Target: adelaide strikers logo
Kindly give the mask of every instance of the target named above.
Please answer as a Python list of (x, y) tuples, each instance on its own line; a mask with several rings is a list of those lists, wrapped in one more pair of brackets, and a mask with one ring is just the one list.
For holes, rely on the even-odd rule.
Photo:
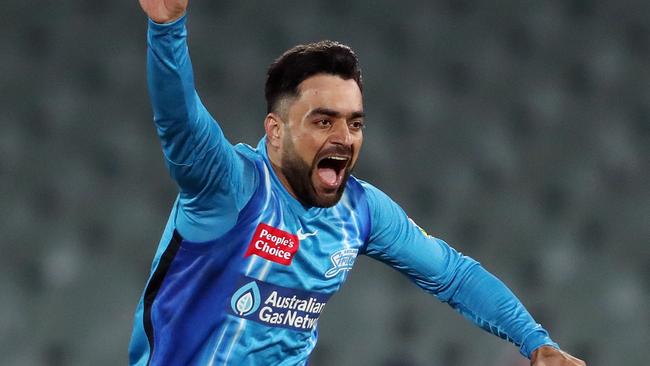
[(344, 249), (338, 251), (331, 255), (330, 259), (333, 265), (325, 274), (325, 278), (331, 278), (335, 276), (340, 273), (348, 271), (352, 269), (355, 259), (357, 255), (358, 251), (357, 249)]
[(261, 298), (259, 289), (255, 281), (251, 281), (238, 289), (233, 295), (231, 301), (231, 307), (233, 312), (243, 317), (247, 316), (255, 312), (260, 307)]

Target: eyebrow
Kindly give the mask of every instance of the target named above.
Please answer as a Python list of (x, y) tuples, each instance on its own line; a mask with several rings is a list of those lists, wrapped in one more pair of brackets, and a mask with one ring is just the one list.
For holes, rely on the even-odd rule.
[[(309, 112), (308, 117), (316, 115), (324, 115), (335, 118), (340, 118), (344, 116), (341, 112), (327, 108), (321, 107), (313, 110)], [(365, 113), (362, 111), (355, 111), (350, 114), (350, 119), (362, 118), (365, 117)]]

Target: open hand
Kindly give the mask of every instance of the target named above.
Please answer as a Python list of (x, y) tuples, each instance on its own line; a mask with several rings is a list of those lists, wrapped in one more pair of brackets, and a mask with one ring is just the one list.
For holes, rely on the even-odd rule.
[(166, 23), (177, 19), (182, 16), (187, 8), (188, 0), (139, 0), (141, 7), (150, 19), (157, 23)]
[(542, 346), (533, 352), (531, 359), (531, 366), (586, 366), (585, 362), (563, 351), (547, 346)]

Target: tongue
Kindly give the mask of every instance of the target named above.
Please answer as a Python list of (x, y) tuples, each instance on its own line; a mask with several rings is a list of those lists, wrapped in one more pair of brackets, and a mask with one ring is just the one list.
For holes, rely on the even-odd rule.
[(336, 184), (337, 175), (335, 170), (331, 168), (319, 168), (318, 170), (318, 174), (321, 179), (327, 184), (332, 186)]

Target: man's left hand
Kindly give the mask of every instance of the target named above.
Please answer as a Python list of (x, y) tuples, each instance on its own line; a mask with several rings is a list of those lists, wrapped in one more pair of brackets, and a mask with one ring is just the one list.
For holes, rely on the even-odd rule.
[(586, 366), (585, 362), (563, 351), (547, 346), (543, 346), (533, 351), (531, 359), (531, 366)]

